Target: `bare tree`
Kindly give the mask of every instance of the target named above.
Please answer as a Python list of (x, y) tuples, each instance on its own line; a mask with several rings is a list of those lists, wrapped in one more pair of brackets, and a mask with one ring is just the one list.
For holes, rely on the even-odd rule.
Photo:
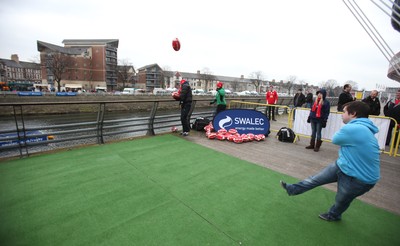
[(288, 91), (288, 95), (291, 95), (291, 91), (297, 79), (297, 76), (291, 75), (290, 75), (287, 80), (287, 83), (286, 83)]
[(125, 88), (126, 84), (132, 84), (132, 86), (133, 88), (135, 84), (134, 77), (135, 77), (134, 68), (133, 66), (128, 60), (124, 59), (119, 61), (120, 65), (117, 66), (117, 71), (118, 81), (123, 83), (122, 84), (123, 88)]
[(209, 87), (211, 87), (210, 84), (210, 82), (214, 81), (216, 76), (212, 75), (212, 73), (209, 68), (205, 67), (200, 75), (202, 80), (205, 82), (205, 91), (207, 92)]
[(237, 80), (235, 80), (229, 84), (231, 84), (231, 88), (234, 89), (232, 90), (236, 92), (240, 87), (240, 82)]
[(39, 55), (35, 55), (33, 56), (29, 59), (28, 60), (29, 62), (36, 63), (40, 64), (40, 56)]
[[(163, 67), (162, 70), (163, 71), (162, 74), (163, 79), (162, 88), (166, 87), (169, 88), (171, 87), (171, 79), (174, 77), (170, 67), (166, 65), (166, 66)], [(174, 84), (173, 86), (175, 86)]]
[(261, 71), (255, 71), (250, 74), (251, 81), (252, 83), (255, 87), (257, 92), (260, 93), (260, 87), (262, 83), (263, 79), (264, 75), (263, 77), (263, 72)]
[(346, 84), (350, 84), (351, 85), (353, 90), (358, 90), (358, 83), (354, 81), (350, 80), (346, 81)]
[(54, 76), (54, 81), (58, 83), (57, 84), (58, 91), (61, 91), (61, 81), (63, 77), (63, 76), (67, 71), (73, 67), (74, 62), (73, 58), (72, 58), (68, 55), (60, 53), (56, 52), (58, 53), (51, 53), (47, 54), (46, 62), (46, 66), (49, 72)]
[(338, 87), (338, 85), (337, 81), (333, 79), (330, 79), (325, 82), (320, 82), (320, 87), (325, 89), (327, 91), (327, 95), (332, 96), (336, 96), (336, 87)]

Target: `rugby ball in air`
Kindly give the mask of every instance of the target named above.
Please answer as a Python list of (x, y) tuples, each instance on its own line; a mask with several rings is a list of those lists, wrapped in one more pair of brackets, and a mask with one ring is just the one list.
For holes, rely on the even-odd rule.
[(178, 38), (174, 39), (172, 42), (172, 46), (175, 51), (179, 51), (181, 46), (180, 44), (180, 40), (179, 42)]

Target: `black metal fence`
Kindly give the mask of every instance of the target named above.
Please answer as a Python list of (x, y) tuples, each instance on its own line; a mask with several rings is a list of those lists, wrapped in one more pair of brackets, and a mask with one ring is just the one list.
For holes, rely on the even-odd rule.
[[(9, 118), (2, 116), (3, 120), (0, 123), (0, 158), (7, 157), (25, 157), (35, 153), (82, 145), (99, 144), (142, 136), (149, 136), (170, 132), (172, 127), (181, 128), (179, 104), (175, 100), (167, 99), (156, 99), (152, 100), (100, 101), (80, 102), (48, 102), (14, 103), (0, 103), (0, 110), (12, 111)], [(210, 99), (199, 99), (193, 101), (189, 116), (192, 123), (198, 117), (212, 117), (216, 108), (207, 105)], [(64, 113), (41, 116), (42, 120), (37, 120), (37, 115), (32, 116), (30, 110), (35, 107), (55, 107), (62, 108)], [(130, 107), (142, 110), (121, 111), (115, 114), (115, 104), (123, 104), (146, 104), (146, 111), (141, 107)], [(68, 107), (89, 107), (97, 107), (97, 113), (74, 113), (68, 114)], [(247, 97), (240, 100), (244, 101), (264, 103), (265, 98), (253, 98)], [(283, 105), (288, 105), (292, 104), (292, 97), (281, 98), (278, 104)]]

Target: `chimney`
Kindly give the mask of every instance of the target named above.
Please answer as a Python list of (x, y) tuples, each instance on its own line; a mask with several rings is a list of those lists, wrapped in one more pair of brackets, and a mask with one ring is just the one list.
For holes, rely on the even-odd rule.
[(241, 75), (240, 78), (243, 79), (244, 79), (244, 75)]
[(197, 70), (197, 74), (200, 74), (200, 70)]
[(14, 62), (19, 63), (19, 59), (17, 54), (12, 54), (11, 56), (11, 60), (16, 61)]

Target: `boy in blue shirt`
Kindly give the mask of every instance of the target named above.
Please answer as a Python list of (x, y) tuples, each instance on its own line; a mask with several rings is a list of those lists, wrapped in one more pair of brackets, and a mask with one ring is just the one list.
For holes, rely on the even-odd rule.
[(281, 185), (287, 192), (289, 196), (301, 194), (316, 187), (330, 183), (337, 182), (337, 192), (334, 204), (327, 213), (319, 214), (320, 218), (327, 221), (336, 221), (341, 220), (342, 213), (345, 212), (355, 198), (362, 195), (372, 189), (378, 181), (380, 177), (380, 154), (378, 142), (374, 135), (378, 132), (378, 128), (368, 118), (370, 108), (366, 103), (358, 101), (353, 101), (344, 105), (343, 110), (342, 119), (345, 124), (332, 138), (332, 143), (340, 146), (337, 160), (317, 174), (306, 179), (296, 184), (288, 184), (280, 180)]

